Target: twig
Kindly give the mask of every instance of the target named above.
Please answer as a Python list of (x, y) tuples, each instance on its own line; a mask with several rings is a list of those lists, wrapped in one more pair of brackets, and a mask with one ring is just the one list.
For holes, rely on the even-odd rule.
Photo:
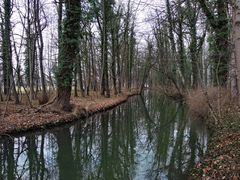
[(215, 113), (213, 108), (209, 100), (207, 90), (204, 92), (204, 94), (206, 97), (206, 101), (208, 105), (210, 112), (213, 117), (215, 121), (215, 123), (216, 125), (218, 121), (219, 122), (217, 117), (218, 117)]

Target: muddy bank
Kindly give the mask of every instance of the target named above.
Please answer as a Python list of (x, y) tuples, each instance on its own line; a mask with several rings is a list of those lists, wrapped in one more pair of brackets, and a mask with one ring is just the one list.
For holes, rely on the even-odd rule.
[(0, 121), (0, 135), (15, 134), (27, 131), (45, 129), (77, 120), (81, 118), (87, 117), (99, 112), (102, 112), (115, 107), (120, 104), (126, 101), (129, 97), (140, 94), (137, 91), (133, 91), (129, 92), (126, 92), (120, 95), (114, 96), (110, 98), (105, 98), (101, 96), (84, 98), (74, 98), (70, 101), (75, 107), (74, 111), (69, 113), (67, 112), (62, 112), (36, 111), (37, 108), (31, 108), (33, 109), (26, 108), (10, 107), (13, 109), (15, 108), (16, 110), (8, 113), (6, 117)]

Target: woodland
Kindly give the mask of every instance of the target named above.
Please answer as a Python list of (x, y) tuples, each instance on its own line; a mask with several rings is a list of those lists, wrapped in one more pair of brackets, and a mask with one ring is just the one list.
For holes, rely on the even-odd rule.
[[(217, 178), (236, 179), (240, 178), (240, 121), (239, 117), (240, 91), (240, 0), (163, 0), (160, 6), (149, 1), (131, 0), (34, 0), (0, 0), (0, 116), (3, 129), (14, 124), (14, 128), (21, 130), (23, 122), (31, 124), (28, 119), (29, 115), (36, 121), (42, 117), (48, 119), (47, 113), (55, 121), (59, 119), (59, 115), (69, 119), (72, 112), (77, 116), (91, 111), (95, 112), (107, 106), (112, 107), (126, 100), (130, 96), (143, 93), (145, 89), (151, 89), (176, 100), (183, 100), (194, 117), (205, 119), (212, 133), (209, 145), (209, 153), (197, 164), (192, 173), (192, 179), (206, 177)], [(137, 14), (142, 8), (149, 9), (150, 14), (140, 23)], [(150, 30), (144, 33), (138, 31), (145, 26), (149, 26)], [(228, 139), (235, 139), (230, 145)], [(12, 123), (17, 119), (19, 120), (16, 124)], [(95, 104), (94, 108), (89, 106)]]

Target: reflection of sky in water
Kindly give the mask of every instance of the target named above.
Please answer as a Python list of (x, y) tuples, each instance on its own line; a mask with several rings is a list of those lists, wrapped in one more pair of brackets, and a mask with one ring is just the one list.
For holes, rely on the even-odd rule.
[[(56, 141), (54, 136), (50, 133), (46, 133), (44, 139), (44, 147), (43, 152), (44, 150), (45, 168), (49, 171), (47, 172), (49, 180), (50, 179), (58, 179), (58, 169), (56, 161), (56, 154), (58, 150), (57, 144), (53, 143)], [(14, 153), (17, 165), (17, 173), (18, 171), (16, 178), (25, 179), (29, 179), (29, 168), (25, 168), (29, 166), (28, 152), (28, 148), (26, 142), (26, 138), (24, 137), (20, 137), (22, 138), (15, 138)], [(40, 135), (36, 135), (35, 143), (37, 144), (37, 143), (42, 141), (42, 136)], [(39, 147), (36, 147), (37, 154), (39, 155), (41, 150), (39, 145)], [(17, 151), (17, 150), (20, 145), (21, 147), (21, 152)]]
[[(151, 176), (148, 176), (148, 172), (154, 171), (154, 169), (149, 170), (154, 160), (154, 156), (155, 152), (153, 151), (154, 147), (151, 147), (145, 145), (148, 144), (148, 138), (146, 130), (142, 129), (142, 134), (140, 134), (138, 138), (139, 142), (137, 144), (137, 149), (136, 147), (137, 155), (136, 163), (137, 165), (136, 172), (137, 172), (134, 178), (135, 180), (146, 179), (151, 179)], [(167, 155), (167, 159), (166, 164), (161, 164), (161, 166), (159, 170), (156, 169), (157, 173), (159, 173), (158, 178), (161, 179), (168, 179), (167, 174), (168, 176), (168, 171), (166, 167), (170, 165), (170, 162), (172, 155), (175, 144), (176, 146), (176, 141), (178, 133), (179, 120), (181, 120), (178, 115), (177, 117), (176, 115), (176, 120), (177, 120), (174, 124), (174, 128), (172, 138), (173, 143), (169, 145)], [(190, 132), (192, 123), (191, 124), (190, 119), (187, 123), (183, 133), (183, 147), (184, 151), (183, 160), (184, 158), (182, 170), (185, 171), (187, 170), (187, 162), (191, 157), (191, 150), (189, 146), (188, 145), (190, 136)], [(207, 139), (206, 132), (202, 132), (205, 130), (200, 128), (200, 131), (199, 129), (195, 129), (196, 134), (197, 132), (198, 143), (202, 145), (203, 151), (204, 152), (206, 151)], [(195, 157), (196, 156), (194, 160), (195, 162), (199, 161), (199, 150), (197, 149), (195, 153)], [(160, 113), (159, 112), (155, 114), (157, 119), (159, 119), (159, 115)]]
[[(207, 140), (207, 133), (204, 126), (191, 122), (184, 109), (178, 104), (159, 97), (149, 95), (145, 100), (138, 97), (132, 98), (129, 102), (107, 113), (93, 116), (84, 125), (83, 120), (75, 125), (69, 127), (59, 127), (54, 130), (33, 134), (31, 133), (25, 136), (14, 139), (14, 176), (23, 179), (29, 179), (30, 173), (33, 178), (42, 176), (43, 179), (57, 179), (71, 175), (77, 179), (132, 179), (136, 180), (147, 179), (181, 179), (185, 178), (188, 171), (206, 150)], [(8, 153), (11, 149), (5, 144), (11, 142), (6, 140), (1, 143), (1, 165), (3, 165), (0, 172), (3, 179), (7, 178), (10, 169), (7, 163), (11, 164)], [(64, 164), (70, 162), (73, 168), (66, 170)], [(43, 153), (41, 150), (42, 143), (44, 143)], [(34, 143), (29, 143), (32, 138)], [(71, 142), (66, 142), (69, 138)]]

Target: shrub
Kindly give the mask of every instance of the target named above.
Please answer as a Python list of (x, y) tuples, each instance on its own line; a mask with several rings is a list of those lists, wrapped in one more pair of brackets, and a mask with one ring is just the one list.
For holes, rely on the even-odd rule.
[(188, 106), (189, 110), (189, 111), (193, 116), (198, 117), (204, 118), (208, 116), (210, 112), (217, 116), (218, 118), (222, 116), (222, 113), (233, 105), (234, 105), (234, 101), (231, 95), (230, 91), (225, 88), (219, 87), (209, 87), (209, 88), (205, 90), (201, 89), (196, 89), (189, 92), (186, 98), (186, 102)]

